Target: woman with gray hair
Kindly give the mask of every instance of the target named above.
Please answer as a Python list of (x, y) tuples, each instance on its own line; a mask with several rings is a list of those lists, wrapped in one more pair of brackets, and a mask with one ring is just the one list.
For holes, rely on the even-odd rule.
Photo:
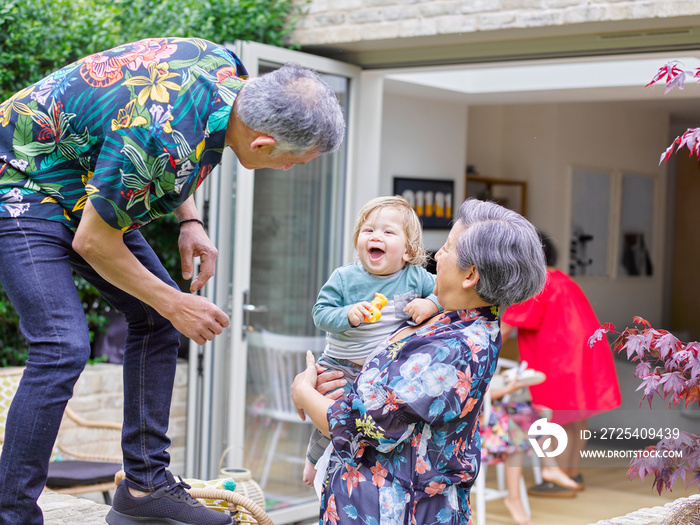
[(470, 523), (469, 493), (480, 467), (478, 418), (484, 395), (493, 373), (500, 349), (499, 308), (538, 294), (544, 285), (546, 272), (543, 252), (535, 228), (524, 218), (493, 203), (469, 200), (461, 205), (459, 218), (437, 256), (437, 274), (434, 292), (444, 311), (418, 326), (404, 325), (370, 356), (349, 394), (335, 400), (322, 394), (339, 385), (334, 381), (319, 383), (312, 354), (307, 355), (307, 369), (296, 377), (290, 392), (302, 419), (308, 415), (320, 431), (332, 439), (321, 504), (321, 520), (344, 523), (359, 517), (365, 522), (372, 518), (381, 525), (400, 523)]

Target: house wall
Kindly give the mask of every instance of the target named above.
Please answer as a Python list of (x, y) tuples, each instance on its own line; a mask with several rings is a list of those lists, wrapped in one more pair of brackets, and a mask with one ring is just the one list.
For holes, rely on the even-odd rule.
[(505, 29), (509, 30), (547, 28), (606, 22), (663, 19), (700, 14), (700, 3), (686, 0), (541, 0), (488, 0), (472, 1), (438, 0), (300, 0), (300, 4), (307, 14), (301, 18), (296, 30), (292, 35), (292, 41), (303, 46), (312, 45), (450, 35), (467, 35)]
[[(560, 269), (567, 269), (570, 232), (570, 166), (590, 167), (618, 173), (625, 171), (653, 175), (658, 181), (656, 232), (660, 232), (666, 217), (663, 206), (663, 196), (665, 185), (665, 166), (657, 167), (659, 154), (667, 147), (669, 129), (668, 116), (661, 112), (633, 110), (623, 105), (608, 103), (493, 106), (470, 107), (466, 160), (483, 176), (528, 181), (527, 202), (528, 218), (538, 227), (553, 237), (558, 248)], [(634, 315), (641, 315), (657, 326), (661, 323), (663, 308), (663, 247), (661, 235), (655, 235), (654, 240), (655, 265), (653, 277), (576, 278), (589, 298), (602, 322), (612, 322), (620, 328), (631, 324)]]
[[(465, 104), (424, 99), (388, 93), (384, 95), (382, 121), (380, 173), (380, 194), (389, 195), (393, 193), (393, 176), (402, 176), (419, 178), (450, 179), (454, 181), (453, 209), (455, 214), (464, 194), (464, 178), (466, 155), (467, 108)], [(424, 235), (424, 246), (430, 250), (438, 250), (447, 238), (447, 230), (425, 230)]]

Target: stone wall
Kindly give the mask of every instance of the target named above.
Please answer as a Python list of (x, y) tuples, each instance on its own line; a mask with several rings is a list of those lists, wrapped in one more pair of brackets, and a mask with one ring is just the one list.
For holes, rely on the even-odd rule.
[(526, 29), (589, 23), (676, 17), (700, 14), (700, 2), (694, 0), (408, 0), (300, 0), (307, 14), (302, 17), (291, 40), (299, 45), (329, 44), (440, 35), (472, 33), (504, 29)]
[[(74, 395), (70, 402), (70, 407), (78, 414), (86, 419), (91, 420), (122, 422), (123, 416), (123, 394), (122, 365), (101, 363), (88, 365), (75, 386)], [(188, 363), (184, 360), (179, 360), (177, 368), (168, 435), (172, 442), (169, 452), (171, 456), (171, 470), (176, 474), (184, 473), (186, 428), (187, 416), (187, 397)]]

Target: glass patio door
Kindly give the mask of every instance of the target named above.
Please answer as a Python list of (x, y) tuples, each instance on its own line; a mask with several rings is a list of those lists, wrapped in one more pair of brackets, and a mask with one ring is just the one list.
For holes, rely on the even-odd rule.
[[(347, 138), (339, 150), (288, 170), (246, 170), (227, 150), (219, 172), (210, 178), (206, 202), (200, 203), (210, 218), (209, 231), (219, 250), (217, 273), (207, 292), (220, 306), (227, 303), (232, 321), (228, 331), (198, 350), (201, 375), (189, 395), (200, 400), (190, 412), (188, 435), (189, 466), (195, 475), (213, 477), (218, 474), (219, 456), (223, 467), (248, 468), (263, 487), (272, 519), (278, 524), (295, 522), (318, 514), (318, 501), (314, 491), (301, 482), (304, 454), (312, 426), (301, 422), (292, 407), (287, 382), (304, 365), (293, 349), (321, 351), (325, 336), (315, 328), (310, 313), (319, 290), (334, 268), (342, 263), (350, 129), (359, 68), (324, 58), (259, 44), (238, 41), (233, 47), (252, 76), (258, 76), (291, 60), (318, 71), (335, 91), (348, 121)], [(190, 431), (200, 436), (196, 439), (189, 437)]]

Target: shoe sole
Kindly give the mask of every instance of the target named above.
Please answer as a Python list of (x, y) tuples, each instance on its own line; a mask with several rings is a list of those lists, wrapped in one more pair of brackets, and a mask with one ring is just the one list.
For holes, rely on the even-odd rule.
[[(105, 520), (108, 525), (192, 525), (192, 524), (173, 519), (167, 518), (135, 517), (123, 514), (117, 511), (112, 508), (106, 515)], [(232, 518), (229, 524), (233, 524)]]

